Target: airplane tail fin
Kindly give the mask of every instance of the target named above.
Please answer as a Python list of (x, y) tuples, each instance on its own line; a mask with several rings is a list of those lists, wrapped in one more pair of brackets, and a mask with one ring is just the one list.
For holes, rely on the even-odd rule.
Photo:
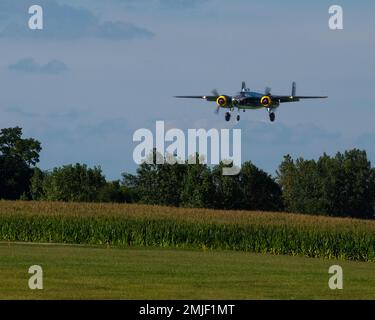
[(246, 84), (244, 80), (242, 83), (241, 91), (245, 91), (246, 89)]
[(291, 95), (292, 97), (296, 96), (296, 82), (293, 82), (292, 85), (292, 91)]

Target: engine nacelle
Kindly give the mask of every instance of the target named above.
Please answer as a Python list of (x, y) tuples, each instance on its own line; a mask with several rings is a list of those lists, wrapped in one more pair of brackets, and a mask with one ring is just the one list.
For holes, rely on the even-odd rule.
[(219, 96), (216, 101), (217, 105), (221, 107), (225, 107), (229, 106), (229, 105), (231, 102), (231, 98), (227, 96), (223, 95), (221, 96)]
[(267, 108), (271, 106), (272, 104), (272, 100), (270, 96), (263, 96), (260, 100), (260, 102), (263, 106)]

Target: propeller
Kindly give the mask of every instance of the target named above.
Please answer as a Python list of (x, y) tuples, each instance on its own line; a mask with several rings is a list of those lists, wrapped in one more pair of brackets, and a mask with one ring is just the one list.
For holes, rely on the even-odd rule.
[(270, 87), (266, 87), (265, 90), (265, 95), (270, 95), (271, 93), (271, 88)]
[[(217, 89), (213, 89), (212, 92), (213, 96), (218, 97), (220, 96), (219, 91), (218, 93)], [(215, 114), (218, 114), (220, 110), (220, 106), (218, 105), (215, 111)]]

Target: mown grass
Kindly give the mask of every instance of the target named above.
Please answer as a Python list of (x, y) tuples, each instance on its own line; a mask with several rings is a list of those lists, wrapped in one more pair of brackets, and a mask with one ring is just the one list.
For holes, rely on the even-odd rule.
[(15, 241), (90, 244), (104, 244), (120, 246), (140, 246), (198, 248), (233, 250), (278, 254), (298, 255), (312, 257), (334, 258), (365, 261), (375, 261), (375, 221), (370, 221), (342, 218), (335, 218), (282, 213), (251, 212), (241, 211), (222, 211), (199, 209), (187, 209), (153, 206), (114, 204), (89, 204), (38, 202), (22, 202), (0, 201), (0, 241)]
[[(111, 247), (79, 246), (74, 245), (0, 244), (0, 299), (225, 299), (375, 299), (375, 269), (371, 263), (317, 259), (310, 259), (301, 257), (279, 256), (233, 251), (182, 250), (154, 248), (130, 248), (120, 249)], [(329, 267), (337, 263), (343, 268), (344, 290), (329, 290), (328, 281), (331, 276), (328, 272)], [(43, 290), (29, 290), (28, 281), (31, 276), (28, 272), (29, 267), (36, 264), (43, 268)]]

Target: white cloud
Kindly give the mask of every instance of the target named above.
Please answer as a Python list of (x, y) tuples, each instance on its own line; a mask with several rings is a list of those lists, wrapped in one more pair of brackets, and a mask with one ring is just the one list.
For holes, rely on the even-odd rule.
[(67, 71), (69, 69), (64, 62), (57, 60), (52, 60), (44, 64), (40, 64), (36, 62), (31, 58), (26, 58), (20, 60), (17, 62), (8, 66), (8, 69), (14, 71), (28, 73), (34, 73), (51, 74), (55, 75), (60, 74)]
[(145, 28), (139, 27), (127, 21), (109, 21), (101, 22), (96, 15), (86, 8), (72, 6), (59, 4), (54, 0), (39, 0), (37, 4), (43, 7), (44, 19), (44, 26), (43, 30), (30, 30), (27, 26), (27, 22), (30, 17), (28, 14), (28, 8), (35, 3), (29, 0), (1, 0), (0, 5), (0, 15), (3, 21), (0, 25), (0, 38), (13, 39), (41, 39), (64, 40), (88, 38), (98, 38), (107, 39), (126, 40), (139, 38), (144, 39), (152, 38), (154, 34)]

